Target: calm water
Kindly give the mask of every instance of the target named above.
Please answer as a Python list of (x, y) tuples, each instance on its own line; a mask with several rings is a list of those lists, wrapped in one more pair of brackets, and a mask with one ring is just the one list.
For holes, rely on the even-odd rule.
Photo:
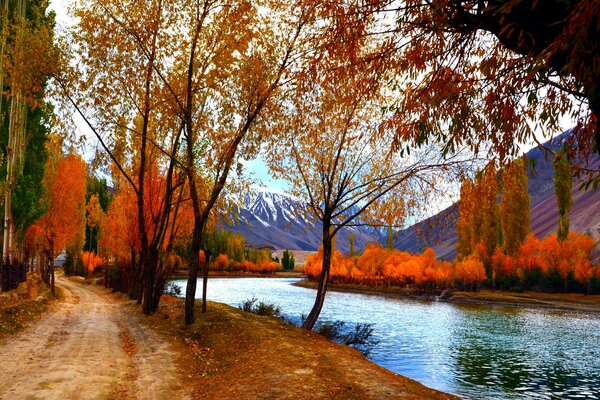
[[(348, 323), (372, 323), (379, 343), (369, 357), (379, 365), (436, 389), (458, 395), (466, 399), (600, 399), (600, 315), (569, 312), (482, 306), (469, 306), (385, 298), (380, 296), (349, 293), (329, 292), (327, 297), (320, 320), (342, 320)], [(236, 306), (244, 300), (254, 297), (280, 306), (287, 317), (298, 319), (301, 314), (309, 312), (314, 300), (315, 290), (292, 286), (297, 279), (234, 278), (220, 279), (209, 280), (208, 299)], [(185, 281), (177, 282), (185, 292)]]

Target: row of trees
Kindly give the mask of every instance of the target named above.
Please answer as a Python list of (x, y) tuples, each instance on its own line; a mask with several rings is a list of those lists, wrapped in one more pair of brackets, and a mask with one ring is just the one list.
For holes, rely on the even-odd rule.
[(569, 232), (569, 213), (572, 203), (572, 167), (565, 150), (556, 151), (553, 163), (555, 175), (555, 191), (558, 208), (557, 233), (540, 241), (530, 233), (530, 202), (526, 169), (523, 159), (515, 159), (497, 173), (494, 163), (490, 164), (474, 180), (466, 179), (462, 183), (457, 226), (458, 241), (456, 246), (458, 259), (477, 257), (484, 265), (493, 290), (498, 284), (501, 288), (512, 289), (518, 288), (551, 291), (583, 290), (589, 292), (590, 284), (597, 276), (596, 267), (591, 264), (592, 251), (597, 243), (590, 237)]
[[(429, 248), (422, 254), (412, 254), (394, 249), (383, 248), (378, 244), (368, 244), (364, 252), (358, 256), (347, 256), (338, 251), (334, 251), (331, 266), (331, 282), (339, 284), (352, 284), (389, 287), (393, 286), (428, 291), (439, 292), (448, 288), (456, 288), (468, 290), (478, 290), (482, 285), (490, 287), (494, 284), (506, 290), (532, 290), (550, 292), (563, 292), (574, 291), (586, 293), (600, 293), (600, 268), (591, 263), (591, 254), (596, 242), (590, 236), (571, 233), (565, 241), (559, 241), (554, 233), (541, 241), (534, 235), (529, 235), (513, 255), (507, 254), (498, 246), (491, 257), (490, 273), (486, 273), (484, 262), (477, 253), (463, 257), (460, 261), (448, 262), (437, 260), (434, 249)], [(311, 279), (318, 279), (322, 271), (323, 248), (307, 258), (303, 271)]]
[[(374, 286), (396, 286), (431, 291), (439, 291), (455, 285), (462, 288), (471, 289), (477, 288), (485, 278), (485, 270), (481, 261), (475, 258), (469, 258), (460, 263), (451, 263), (437, 260), (435, 251), (429, 247), (423, 254), (414, 255), (399, 250), (384, 248), (378, 243), (369, 243), (361, 255), (351, 257), (343, 255), (340, 251), (334, 251), (331, 266), (331, 283), (344, 283)], [(307, 258), (303, 271), (310, 279), (318, 279), (322, 271), (323, 249), (321, 248), (317, 253)]]
[(491, 256), (499, 245), (508, 254), (514, 255), (530, 232), (530, 198), (528, 192), (528, 181), (525, 166), (523, 160), (518, 159), (509, 163), (499, 174), (494, 163), (488, 164), (485, 169), (473, 179), (465, 179), (462, 183), (459, 204), (459, 217), (457, 223), (457, 231), (458, 241), (456, 246), (458, 259), (477, 253), (484, 261), (489, 268)]
[(242, 236), (224, 229), (215, 229), (206, 233), (205, 247), (208, 254), (211, 254), (210, 265), (211, 270), (224, 271), (240, 271), (254, 273), (272, 273), (283, 268), (278, 260), (273, 259), (270, 250), (246, 246), (245, 238)]

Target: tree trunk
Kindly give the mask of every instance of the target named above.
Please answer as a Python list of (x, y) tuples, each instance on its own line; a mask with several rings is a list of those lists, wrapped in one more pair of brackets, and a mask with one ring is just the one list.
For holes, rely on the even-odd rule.
[[(595, 140), (597, 154), (600, 155), (600, 93), (596, 96), (589, 96), (589, 106), (592, 113), (595, 118), (594, 136)], [(600, 91), (600, 87), (598, 90)]]
[(194, 311), (195, 296), (197, 280), (197, 276), (199, 264), (199, 257), (198, 252), (193, 250), (191, 256), (189, 270), (189, 274), (186, 288), (185, 311), (185, 324), (189, 325), (193, 324), (195, 320)]
[(312, 330), (317, 321), (323, 306), (327, 289), (330, 268), (331, 264), (332, 248), (332, 237), (330, 233), (330, 229), (331, 223), (328, 221), (323, 221), (323, 261), (322, 270), (319, 281), (315, 302), (306, 320), (303, 325), (304, 329)]
[(203, 232), (205, 223), (201, 218), (199, 219), (195, 218), (192, 243), (192, 252), (189, 271), (188, 280), (186, 288), (185, 311), (185, 324), (190, 325), (194, 323), (195, 319), (194, 311), (195, 303), (195, 296), (197, 284), (197, 277), (200, 266), (199, 252), (202, 250)]
[(152, 313), (152, 303), (154, 292), (156, 273), (158, 262), (158, 252), (154, 249), (150, 249), (147, 255), (147, 259), (143, 261), (144, 281), (142, 305), (142, 312), (148, 315)]
[(159, 264), (156, 273), (154, 288), (153, 296), (152, 300), (151, 311), (153, 313), (157, 311), (161, 296), (164, 292), (165, 285), (164, 266), (164, 259), (161, 263), (159, 260)]
[(136, 289), (136, 301), (138, 305), (141, 305), (143, 296), (143, 292), (144, 284), (142, 272), (143, 270), (143, 266), (141, 254), (140, 253), (139, 259), (137, 263), (136, 282), (135, 281)]
[(49, 284), (51, 289), (51, 293), (55, 296), (55, 285), (54, 264), (54, 243), (52, 243), (50, 247), (50, 255), (49, 259), (50, 263), (49, 268), (49, 280), (50, 280)]
[(137, 269), (136, 256), (135, 251), (131, 249), (130, 269), (129, 290), (129, 299), (137, 299), (137, 283), (139, 278), (137, 274)]
[(205, 261), (203, 267), (203, 279), (202, 302), (202, 313), (206, 313), (207, 303), (207, 287), (209, 267), (211, 254), (210, 255), (210, 251), (206, 250), (205, 251)]

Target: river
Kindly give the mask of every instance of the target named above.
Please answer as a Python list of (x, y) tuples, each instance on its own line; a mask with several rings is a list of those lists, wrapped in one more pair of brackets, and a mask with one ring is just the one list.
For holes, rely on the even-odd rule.
[[(425, 302), (366, 294), (329, 292), (319, 321), (342, 320), (349, 324), (372, 323), (376, 337), (380, 342), (369, 356), (372, 361), (390, 370), (418, 381), (429, 387), (457, 395), (466, 399), (600, 399), (600, 315), (569, 311), (474, 305), (461, 305), (438, 302)], [(210, 278), (207, 299), (236, 306), (246, 299), (254, 298), (279, 305), (286, 316), (299, 321), (299, 315), (309, 313), (316, 291), (292, 285), (299, 279), (261, 278)], [(180, 286), (185, 292), (185, 281), (175, 281)]]

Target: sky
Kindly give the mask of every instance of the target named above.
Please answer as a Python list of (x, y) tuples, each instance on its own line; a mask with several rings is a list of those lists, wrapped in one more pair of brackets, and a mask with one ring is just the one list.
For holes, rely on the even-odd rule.
[[(263, 185), (256, 188), (259, 189), (264, 189), (281, 193), (285, 193), (288, 186), (287, 182), (280, 180), (276, 180), (269, 175), (268, 168), (263, 159), (259, 158), (244, 162), (245, 168), (245, 173), (262, 181)], [(64, 29), (74, 24), (74, 20), (68, 15), (67, 8), (71, 2), (68, 0), (50, 0), (50, 8), (54, 9), (57, 15), (57, 27), (59, 32)], [(81, 118), (74, 118), (80, 135), (85, 135), (88, 139), (84, 156), (89, 160), (93, 155), (97, 144), (91, 132), (87, 127)], [(554, 136), (574, 126), (574, 121), (566, 116), (561, 121), (561, 131), (552, 133)], [(534, 142), (520, 145), (521, 151), (526, 152), (537, 145)], [(549, 139), (540, 132), (537, 136), (541, 143)]]

